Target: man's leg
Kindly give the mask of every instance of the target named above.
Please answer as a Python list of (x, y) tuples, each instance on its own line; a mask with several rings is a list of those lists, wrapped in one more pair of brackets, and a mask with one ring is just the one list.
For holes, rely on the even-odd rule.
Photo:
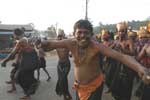
[(63, 81), (64, 93), (64, 100), (72, 100), (71, 94), (70, 94), (68, 86), (68, 81), (67, 76), (65, 76)]
[[(10, 74), (10, 78), (11, 80), (10, 81), (6, 81), (7, 84), (12, 84), (12, 82), (16, 69), (14, 65), (14, 68), (11, 70)], [(13, 62), (12, 66), (14, 64)]]
[[(6, 92), (11, 93), (15, 91), (16, 91), (15, 82), (16, 82), (15, 79), (15, 75), (17, 70), (18, 69), (14, 67), (11, 72), (10, 79), (11, 77), (10, 85), (11, 83), (12, 87), (11, 89)], [(8, 83), (9, 83), (9, 82), (8, 81)]]
[(47, 81), (48, 81), (52, 78), (51, 77), (46, 69), (47, 68), (43, 68), (43, 69), (47, 75), (48, 77)]
[(12, 80), (12, 84), (10, 85), (12, 85), (12, 89), (11, 89), (6, 92), (11, 93), (15, 91), (16, 91), (15, 82), (15, 80)]
[(39, 82), (40, 78), (40, 68), (38, 68), (37, 71), (37, 79)]

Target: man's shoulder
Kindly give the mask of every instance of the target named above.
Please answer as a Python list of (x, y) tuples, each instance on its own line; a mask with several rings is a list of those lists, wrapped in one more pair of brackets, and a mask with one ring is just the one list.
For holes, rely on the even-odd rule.
[(28, 43), (32, 42), (30, 40), (30, 38), (29, 38), (24, 37), (20, 39), (16, 44), (20, 46), (24, 46), (29, 44)]
[(20, 43), (27, 42), (29, 40), (26, 38), (21, 38), (18, 42)]
[(104, 44), (94, 40), (94, 42), (92, 39), (90, 47), (93, 49), (98, 50), (103, 48), (106, 47)]

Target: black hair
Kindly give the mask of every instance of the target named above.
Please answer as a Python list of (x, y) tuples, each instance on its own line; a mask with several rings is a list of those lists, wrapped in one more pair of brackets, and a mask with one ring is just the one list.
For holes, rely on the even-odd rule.
[(73, 35), (75, 35), (75, 32), (77, 28), (84, 28), (89, 30), (92, 35), (93, 35), (93, 25), (87, 20), (81, 19), (77, 21), (74, 25), (74, 30)]
[(18, 36), (20, 36), (24, 34), (24, 31), (22, 29), (18, 28), (17, 27), (14, 31), (14, 34)]

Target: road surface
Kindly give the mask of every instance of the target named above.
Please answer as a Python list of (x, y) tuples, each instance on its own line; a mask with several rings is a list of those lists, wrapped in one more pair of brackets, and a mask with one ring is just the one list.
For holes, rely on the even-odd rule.
[[(63, 97), (61, 97), (57, 96), (55, 92), (55, 88), (57, 80), (57, 72), (56, 68), (58, 59), (57, 56), (49, 56), (45, 59), (47, 59), (47, 67), (46, 67), (48, 70), (52, 78), (49, 82), (45, 81), (47, 80), (47, 77), (43, 70), (39, 71), (41, 72), (40, 81), (40, 85), (35, 95), (31, 96), (31, 100), (63, 100)], [(19, 100), (20, 97), (24, 95), (22, 90), (19, 85), (15, 86), (17, 87), (17, 91), (13, 93), (7, 93), (7, 89), (8, 90), (11, 88), (10, 85), (6, 84), (5, 85), (5, 81), (11, 80), (9, 78), (10, 71), (12, 67), (11, 66), (11, 62), (12, 64), (11, 60), (7, 65), (7, 67), (2, 69), (0, 65), (0, 100)], [(71, 69), (68, 77), (69, 83), (69, 89), (71, 94), (73, 98), (73, 100), (75, 100), (75, 92), (72, 88), (73, 83), (74, 79), (73, 74), (73, 69), (74, 65), (75, 64), (71, 63)], [(109, 95), (111, 94), (103, 94), (103, 99), (101, 100), (112, 100), (111, 96)], [(134, 99), (131, 100), (138, 100), (134, 98)], [(38, 73), (35, 73), (35, 77), (36, 75)], [(72, 63), (72, 58), (71, 61)]]

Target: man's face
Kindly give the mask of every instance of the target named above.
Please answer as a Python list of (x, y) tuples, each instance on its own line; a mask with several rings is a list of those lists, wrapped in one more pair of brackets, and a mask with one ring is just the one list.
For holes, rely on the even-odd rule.
[(81, 28), (77, 28), (75, 32), (75, 38), (77, 39), (78, 43), (79, 46), (83, 48), (84, 48), (88, 47), (90, 40), (92, 36), (92, 33), (87, 29)]
[(119, 36), (119, 37), (124, 38), (125, 37), (127, 33), (126, 34), (126, 29), (124, 27), (118, 26), (117, 28), (117, 32)]
[(102, 40), (107, 41), (109, 40), (109, 34), (107, 33), (102, 33)]

